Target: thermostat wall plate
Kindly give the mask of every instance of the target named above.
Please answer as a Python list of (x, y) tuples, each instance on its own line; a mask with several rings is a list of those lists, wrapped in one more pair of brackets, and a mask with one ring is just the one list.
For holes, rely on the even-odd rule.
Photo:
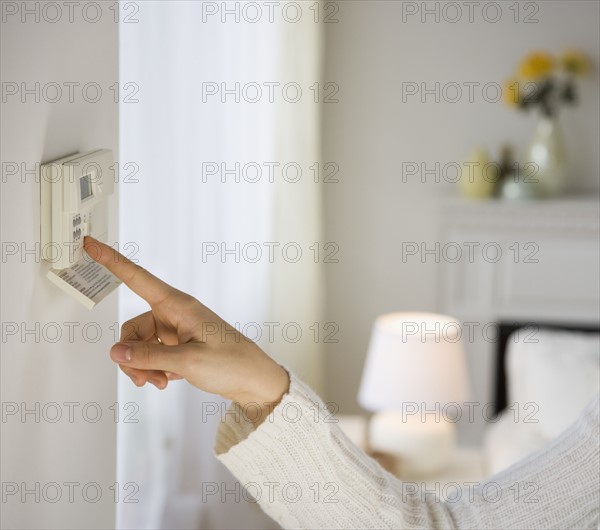
[(40, 229), (42, 256), (52, 267), (46, 276), (56, 285), (90, 309), (118, 286), (121, 282), (104, 268), (86, 255), (83, 249), (84, 236), (90, 235), (101, 241), (106, 241), (108, 234), (108, 200), (114, 189), (112, 152), (106, 148), (85, 153), (78, 153), (41, 165), (40, 170), (41, 225)]

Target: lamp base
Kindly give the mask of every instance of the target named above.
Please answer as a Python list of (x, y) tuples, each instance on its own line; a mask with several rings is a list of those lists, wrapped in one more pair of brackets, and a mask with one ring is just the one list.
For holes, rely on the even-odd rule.
[(420, 414), (408, 416), (396, 411), (380, 411), (373, 415), (369, 423), (368, 434), (369, 448), (375, 452), (391, 455), (397, 458), (396, 469), (402, 476), (423, 476), (440, 472), (445, 468), (456, 445), (456, 431), (454, 423), (448, 421), (442, 417), (436, 417), (429, 415), (422, 419)]

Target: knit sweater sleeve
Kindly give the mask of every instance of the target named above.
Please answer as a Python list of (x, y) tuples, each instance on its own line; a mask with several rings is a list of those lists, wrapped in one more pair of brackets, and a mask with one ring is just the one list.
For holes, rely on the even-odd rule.
[(589, 405), (577, 423), (545, 449), (482, 484), (468, 486), (454, 503), (445, 503), (417, 490), (414, 484), (404, 483), (386, 471), (357, 447), (342, 433), (322, 401), (310, 388), (291, 373), (289, 391), (266, 419), (256, 429), (247, 418), (252, 414), (233, 404), (218, 429), (215, 448), (216, 456), (237, 478), (249, 497), (259, 503), (263, 510), (284, 528), (424, 528), (428, 529), (451, 528), (597, 528), (599, 499), (598, 399)]

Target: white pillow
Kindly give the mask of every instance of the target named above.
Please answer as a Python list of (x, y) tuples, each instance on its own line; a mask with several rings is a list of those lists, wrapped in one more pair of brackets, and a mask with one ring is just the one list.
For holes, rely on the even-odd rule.
[(551, 330), (542, 328), (533, 332), (520, 331), (509, 339), (508, 356), (507, 361), (509, 406), (515, 402), (523, 414), (523, 422), (529, 413), (529, 421), (538, 420), (537, 427), (540, 434), (547, 438), (553, 438), (569, 427), (586, 405), (599, 392), (600, 370), (600, 334)]

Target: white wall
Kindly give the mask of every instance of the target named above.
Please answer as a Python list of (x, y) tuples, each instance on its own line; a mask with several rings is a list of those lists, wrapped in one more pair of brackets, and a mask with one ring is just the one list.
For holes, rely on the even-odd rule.
[[(402, 8), (410, 4), (432, 8), (445, 2), (419, 2), (355, 1), (339, 3), (338, 23), (326, 25), (326, 61), (324, 80), (339, 83), (339, 102), (324, 106), (324, 161), (336, 161), (340, 167), (340, 183), (325, 185), (325, 239), (340, 244), (340, 263), (328, 265), (326, 319), (340, 323), (339, 343), (328, 345), (325, 357), (327, 398), (339, 403), (342, 411), (357, 411), (356, 396), (372, 322), (381, 313), (398, 310), (440, 310), (437, 279), (440, 266), (430, 258), (424, 264), (414, 259), (402, 264), (401, 245), (402, 241), (426, 242), (431, 249), (438, 236), (434, 197), (455, 193), (453, 185), (429, 178), (425, 185), (418, 179), (402, 183), (402, 162), (459, 163), (475, 145), (482, 144), (497, 156), (501, 142), (512, 141), (522, 154), (533, 132), (536, 116), (519, 114), (501, 103), (487, 103), (477, 91), (473, 104), (465, 97), (457, 103), (435, 103), (431, 95), (425, 104), (416, 96), (402, 101), (402, 82), (469, 83), (505, 82), (525, 54), (536, 48), (559, 52), (568, 47), (587, 51), (596, 67), (581, 88), (582, 105), (565, 111), (561, 118), (573, 168), (572, 189), (597, 196), (599, 185), (598, 147), (599, 143), (598, 72), (599, 53), (598, 2), (567, 1), (538, 2), (537, 23), (515, 23), (507, 2), (498, 23), (486, 23), (480, 10), (474, 11), (474, 22), (470, 24), (465, 6), (462, 21), (453, 24), (428, 16), (423, 24), (419, 15), (402, 20)], [(492, 2), (480, 2), (481, 9)]]
[[(2, 46), (1, 75), (4, 90), (13, 82), (26, 82), (29, 89), (40, 83), (41, 98), (30, 94), (22, 104), (22, 93), (8, 97), (2, 103), (1, 137), (2, 175), (2, 323), (3, 329), (1, 367), (3, 413), (18, 407), (18, 413), (2, 418), (2, 486), (7, 489), (13, 483), (35, 491), (38, 482), (39, 499), (33, 492), (22, 499), (20, 493), (2, 499), (2, 528), (114, 528), (115, 505), (111, 488), (115, 480), (116, 427), (111, 406), (117, 401), (116, 370), (107, 353), (113, 341), (113, 326), (117, 319), (117, 301), (115, 293), (90, 312), (66, 296), (44, 277), (48, 266), (31, 254), (12, 254), (13, 243), (33, 250), (39, 239), (39, 187), (34, 174), (12, 174), (12, 163), (34, 169), (36, 164), (78, 151), (104, 147), (112, 148), (117, 159), (118, 137), (118, 106), (109, 87), (118, 81), (118, 29), (107, 3), (103, 3), (103, 10), (98, 22), (86, 22), (75, 6), (73, 23), (69, 22), (67, 7), (58, 23), (48, 23), (57, 12), (40, 12), (39, 23), (32, 14), (21, 23), (20, 13), (2, 20)], [(103, 91), (98, 103), (88, 103), (82, 99), (81, 85), (90, 82), (98, 83)], [(57, 93), (49, 88), (44, 97), (44, 83), (59, 83), (64, 89), (62, 99), (51, 104)], [(88, 500), (83, 497), (82, 485), (97, 482), (103, 495), (97, 502), (90, 502), (97, 494), (94, 485), (85, 490)], [(80, 82), (71, 104), (65, 82)], [(80, 486), (73, 485), (73, 502), (69, 502), (69, 488), (64, 482), (79, 482)], [(59, 491), (49, 483), (58, 483), (63, 496), (56, 502), (50, 502)], [(20, 417), (24, 407), (39, 412)], [(100, 421), (92, 422), (98, 408), (102, 413)], [(91, 10), (85, 14), (92, 21), (97, 15)], [(116, 232), (116, 218), (113, 214), (112, 233)], [(58, 411), (63, 415), (58, 421), (52, 422)], [(93, 344), (98, 329), (103, 335)], [(20, 335), (24, 330), (35, 330), (32, 334)], [(74, 413), (72, 423), (69, 417), (69, 406)], [(87, 323), (87, 338), (81, 332)], [(89, 98), (96, 98), (90, 87)]]

